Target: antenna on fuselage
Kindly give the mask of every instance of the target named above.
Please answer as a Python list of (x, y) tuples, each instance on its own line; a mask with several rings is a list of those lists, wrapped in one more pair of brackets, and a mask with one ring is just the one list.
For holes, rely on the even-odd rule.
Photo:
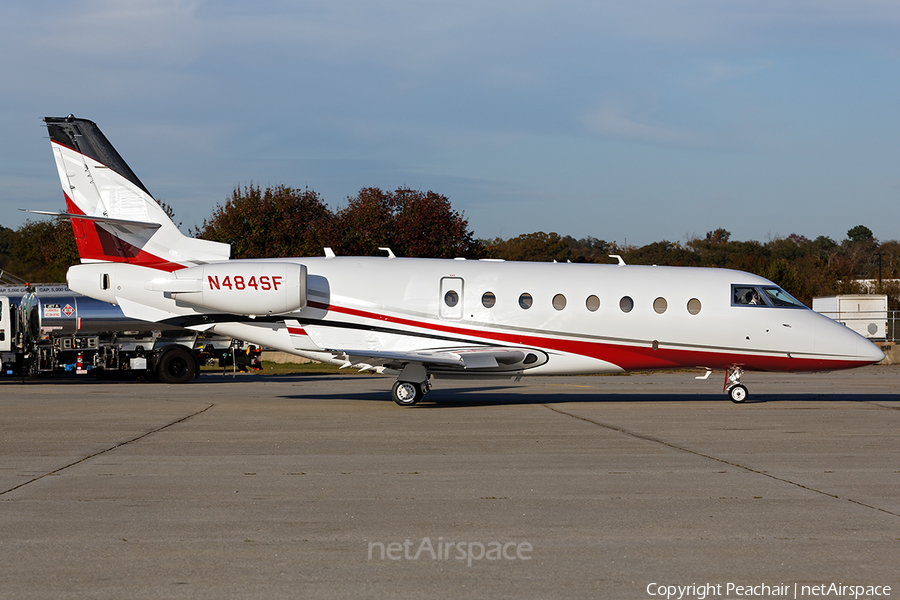
[(626, 266), (625, 262), (621, 256), (617, 254), (610, 254), (608, 257), (617, 259), (618, 263), (618, 266)]

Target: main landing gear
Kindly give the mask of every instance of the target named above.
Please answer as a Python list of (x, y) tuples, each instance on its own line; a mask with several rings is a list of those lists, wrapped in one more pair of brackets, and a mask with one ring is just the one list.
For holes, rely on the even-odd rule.
[(412, 406), (418, 403), (431, 388), (430, 381), (419, 382), (399, 381), (399, 380), (394, 383), (392, 390), (392, 397), (395, 403), (401, 406)]
[(733, 403), (742, 403), (746, 401), (749, 395), (747, 388), (739, 382), (743, 374), (743, 370), (739, 367), (734, 366), (727, 369), (726, 373), (726, 377), (724, 389)]
[(393, 386), (392, 391), (392, 397), (395, 403), (401, 406), (412, 406), (419, 402), (431, 388), (430, 375), (422, 364), (416, 363), (408, 363), (404, 367)]

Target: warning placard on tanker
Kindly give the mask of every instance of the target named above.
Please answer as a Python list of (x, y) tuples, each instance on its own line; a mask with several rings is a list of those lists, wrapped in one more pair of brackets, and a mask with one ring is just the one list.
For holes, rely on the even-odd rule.
[(61, 318), (62, 313), (61, 308), (59, 304), (44, 304), (43, 307), (43, 318)]

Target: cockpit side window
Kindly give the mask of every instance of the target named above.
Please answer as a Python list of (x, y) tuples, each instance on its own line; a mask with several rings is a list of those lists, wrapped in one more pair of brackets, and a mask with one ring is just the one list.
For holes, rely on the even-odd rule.
[(758, 306), (784, 308), (808, 308), (781, 288), (776, 286), (766, 286), (746, 285), (732, 284), (732, 306)]
[(765, 296), (757, 286), (739, 285), (732, 285), (732, 306), (767, 306)]

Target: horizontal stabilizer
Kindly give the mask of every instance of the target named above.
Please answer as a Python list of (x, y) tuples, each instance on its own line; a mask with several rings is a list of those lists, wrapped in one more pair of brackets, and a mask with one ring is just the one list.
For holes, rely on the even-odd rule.
[(111, 218), (102, 216), (95, 216), (81, 215), (69, 213), (45, 211), (22, 209), (18, 209), (22, 211), (31, 213), (57, 217), (70, 220), (73, 219), (80, 219), (90, 221), (137, 227), (141, 227), (151, 229), (159, 229), (162, 225), (159, 223), (139, 221)]

